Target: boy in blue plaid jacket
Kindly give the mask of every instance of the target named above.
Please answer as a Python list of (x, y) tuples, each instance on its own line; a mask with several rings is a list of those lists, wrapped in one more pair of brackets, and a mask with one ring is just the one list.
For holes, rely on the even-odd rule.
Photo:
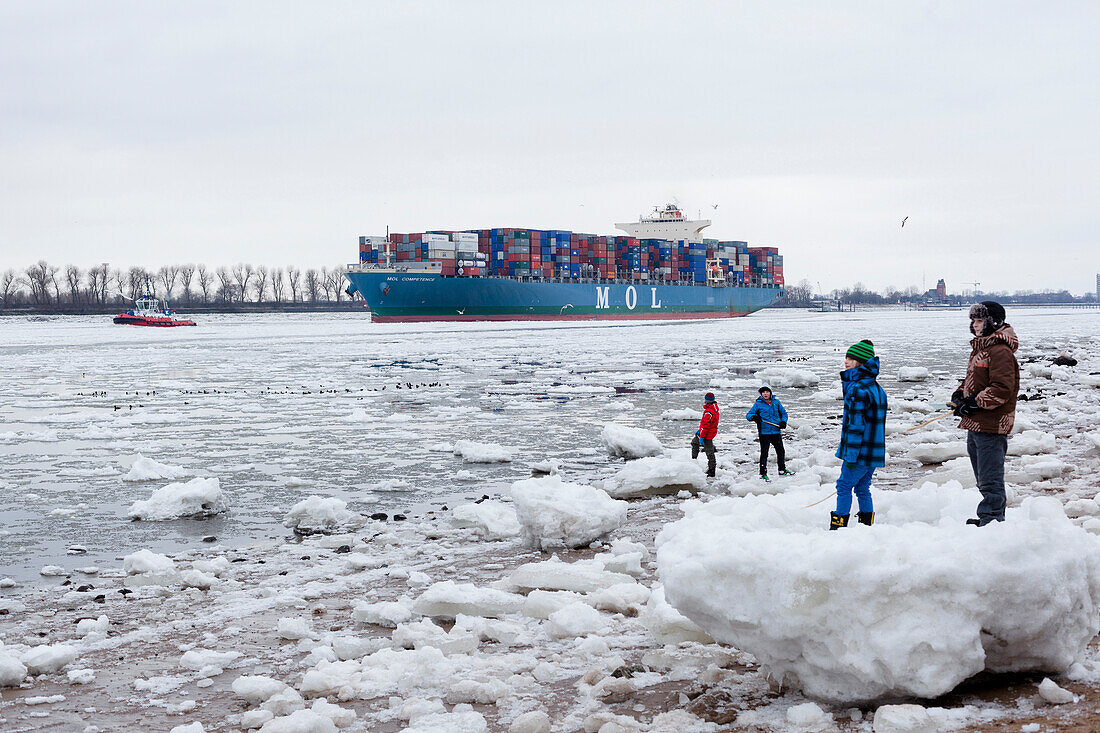
[(873, 524), (874, 513), (870, 487), (875, 468), (885, 464), (885, 426), (888, 397), (876, 381), (880, 366), (871, 341), (865, 340), (850, 346), (845, 356), (845, 370), (841, 374), (844, 402), (841, 442), (835, 455), (843, 461), (841, 473), (836, 485), (837, 500), (836, 511), (831, 513), (830, 529), (835, 530), (848, 525), (851, 510), (853, 490), (858, 500), (858, 522), (868, 525)]

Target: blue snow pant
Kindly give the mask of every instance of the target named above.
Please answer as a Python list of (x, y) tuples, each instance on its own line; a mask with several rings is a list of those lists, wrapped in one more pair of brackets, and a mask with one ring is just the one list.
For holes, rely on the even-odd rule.
[(1004, 466), (1008, 440), (1005, 435), (968, 431), (967, 440), (967, 448), (979, 491), (983, 497), (977, 508), (979, 524), (983, 526), (993, 521), (1005, 521), (1006, 494), (1004, 480)]
[(836, 484), (837, 500), (836, 515), (850, 515), (852, 504), (852, 493), (854, 489), (858, 501), (859, 511), (866, 513), (873, 512), (873, 504), (870, 490), (870, 486), (875, 469), (875, 467), (844, 462), (841, 472)]

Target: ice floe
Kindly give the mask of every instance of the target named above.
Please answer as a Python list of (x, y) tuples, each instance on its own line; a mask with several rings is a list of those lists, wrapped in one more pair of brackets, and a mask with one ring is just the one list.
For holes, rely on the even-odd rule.
[(685, 489), (694, 493), (705, 489), (707, 484), (706, 476), (700, 464), (690, 459), (685, 449), (682, 454), (675, 457), (648, 457), (630, 461), (613, 476), (603, 481), (602, 488), (611, 496), (619, 499), (658, 495), (673, 495)]
[[(1067, 670), (1100, 627), (1100, 546), (1094, 538), (1069, 522), (1056, 499), (1027, 498), (1020, 509), (1009, 509), (1007, 521), (979, 529), (962, 524), (980, 499), (976, 491), (929, 486), (925, 492), (878, 492), (876, 525), (829, 533), (821, 512), (805, 508), (807, 495), (801, 493), (688, 503), (685, 519), (664, 528), (658, 540), (659, 574), (671, 605), (718, 640), (752, 653), (771, 674), (815, 697), (836, 701), (863, 701), (895, 696), (937, 697), (979, 671)], [(775, 547), (784, 547), (784, 562), (776, 562)]]
[(306, 535), (318, 533), (328, 533), (359, 524), (359, 517), (348, 510), (346, 501), (333, 497), (324, 497), (313, 495), (295, 504), (284, 517), (283, 524), (298, 534)]
[(451, 512), (451, 522), (456, 527), (473, 529), (479, 536), (491, 540), (506, 539), (520, 535), (520, 527), (515, 508), (502, 502), (484, 501), (478, 503), (470, 503), (457, 506)]
[(466, 463), (497, 463), (510, 462), (513, 458), (513, 451), (501, 445), (465, 440), (460, 440), (455, 442), (452, 449), (455, 455), (461, 456)]
[(522, 536), (529, 545), (543, 549), (580, 547), (607, 535), (621, 525), (626, 516), (627, 503), (611, 498), (606, 491), (589, 486), (564, 481), (557, 475), (518, 481), (512, 484), (511, 493)]
[(148, 521), (161, 521), (182, 518), (205, 518), (226, 512), (228, 508), (218, 478), (203, 478), (199, 477), (184, 483), (172, 483), (153, 492), (148, 499), (134, 502), (128, 509), (128, 514), (132, 519)]
[(627, 426), (615, 423), (610, 423), (605, 425), (599, 436), (610, 456), (634, 459), (659, 455), (664, 451), (659, 438), (649, 430)]
[(189, 471), (183, 468), (162, 463), (138, 454), (131, 463), (128, 473), (123, 477), (122, 481), (135, 482), (183, 478), (188, 475)]

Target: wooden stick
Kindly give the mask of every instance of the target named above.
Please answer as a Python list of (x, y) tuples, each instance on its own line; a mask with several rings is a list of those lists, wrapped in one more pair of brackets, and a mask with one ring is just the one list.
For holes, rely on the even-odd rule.
[(907, 429), (903, 432), (910, 432), (926, 426), (932, 423), (950, 416), (954, 414), (952, 410), (947, 413), (940, 415), (925, 422)]
[(836, 489), (832, 493), (820, 500), (804, 507), (805, 508), (810, 508), (815, 506), (837, 495)]

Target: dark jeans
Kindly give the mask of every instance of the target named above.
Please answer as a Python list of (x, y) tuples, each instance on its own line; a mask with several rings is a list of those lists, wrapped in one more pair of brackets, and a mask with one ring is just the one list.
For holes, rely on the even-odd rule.
[(1004, 521), (1005, 516), (1006, 498), (1004, 479), (1004, 466), (1007, 447), (1007, 436), (1003, 435), (968, 431), (967, 440), (967, 448), (979, 491), (984, 496), (977, 509), (977, 515), (981, 526), (994, 521)]
[(767, 465), (769, 450), (769, 446), (774, 445), (776, 454), (778, 469), (781, 472), (785, 470), (785, 452), (782, 440), (782, 434), (760, 434), (760, 472), (761, 476), (767, 475)]
[[(715, 477), (716, 467), (716, 458), (715, 456), (716, 450), (712, 439), (704, 439), (702, 449), (707, 456), (708, 464), (707, 475), (711, 477)], [(695, 460), (698, 456), (700, 451), (700, 447), (693, 436), (691, 443), (692, 457)]]

